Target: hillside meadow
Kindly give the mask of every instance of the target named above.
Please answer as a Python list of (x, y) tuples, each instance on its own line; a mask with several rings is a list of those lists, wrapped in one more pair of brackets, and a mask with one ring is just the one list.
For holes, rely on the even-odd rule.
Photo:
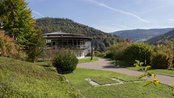
[(10, 58), (0, 57), (0, 97), (5, 98), (23, 98), (21, 97), (30, 98), (74, 98), (78, 98), (80, 95), (78, 91), (66, 81), (65, 77), (61, 75), (57, 74), (57, 73), (53, 67), (43, 66), (33, 63), (26, 62), (17, 60)]
[[(162, 84), (158, 86), (151, 85), (144, 87), (144, 85), (148, 82), (144, 80), (140, 80), (136, 77), (132, 77), (127, 75), (111, 72), (94, 70), (82, 69), (77, 68), (73, 73), (65, 75), (60, 75), (56, 72), (55, 68), (51, 66), (46, 63), (40, 62), (42, 63), (31, 63), (17, 60), (10, 58), (0, 57), (0, 97), (14, 97), (12, 98), (21, 97), (44, 98), (99, 98), (136, 98), (134, 97), (141, 98), (139, 97), (146, 98), (155, 98), (153, 97), (162, 98), (172, 98), (172, 88), (168, 86)], [(88, 81), (84, 79), (89, 78), (98, 83), (102, 85), (109, 83), (117, 83), (118, 81), (111, 80), (111, 78), (119, 79), (119, 80), (123, 82), (123, 84), (110, 86), (100, 86), (96, 87), (91, 85)], [(135, 81), (141, 81), (136, 83)]]

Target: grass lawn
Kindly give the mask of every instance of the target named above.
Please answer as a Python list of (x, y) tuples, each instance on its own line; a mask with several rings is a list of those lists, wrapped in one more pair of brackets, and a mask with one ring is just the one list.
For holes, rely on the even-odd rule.
[[(149, 72), (154, 72), (152, 73), (159, 74), (169, 76), (174, 77), (174, 70), (164, 69), (150, 69)], [(128, 69), (133, 70), (139, 71), (139, 69), (135, 67), (127, 67)]]
[(79, 59), (79, 63), (85, 63), (97, 61), (100, 59), (96, 57), (94, 57), (92, 61), (90, 57), (85, 57), (87, 58), (83, 58)]
[[(130, 76), (112, 72), (95, 70), (83, 69), (76, 69), (74, 73), (66, 75), (65, 75), (72, 85), (73, 85), (80, 90), (81, 94), (85, 96), (87, 98), (170, 98), (174, 97), (173, 95), (172, 97), (172, 91), (171, 87), (164, 85), (161, 84), (158, 86), (151, 85), (143, 87), (148, 82), (144, 80), (140, 81), (142, 82), (134, 83), (126, 83), (126, 81), (134, 81), (138, 79), (135, 77)], [(124, 84), (108, 86), (100, 86), (96, 87), (92, 86), (89, 82), (85, 80), (87, 78), (91, 78), (91, 79), (99, 82), (106, 83), (110, 82), (111, 83), (115, 81), (108, 81), (108, 79), (112, 78), (116, 78), (121, 80), (125, 82)]]
[[(54, 68), (55, 67), (50, 66), (46, 63), (45, 62), (35, 63), (31, 63), (17, 60), (9, 58), (0, 57), (0, 98), (23, 98), (21, 97), (28, 98), (85, 98), (139, 98), (172, 98), (172, 90), (169, 86), (163, 85), (155, 86), (151, 85), (144, 87), (142, 86), (146, 84), (146, 80), (142, 80), (141, 82), (135, 83), (131, 83), (128, 81), (132, 81), (139, 80), (135, 77), (129, 76), (117, 73), (105, 71), (101, 71), (84, 69), (77, 69), (71, 74), (63, 75), (58, 75)], [(99, 84), (117, 83), (118, 82), (111, 79), (112, 78), (118, 79), (124, 82), (124, 84), (115, 85), (109, 86), (100, 86), (96, 87), (92, 86), (89, 82), (84, 79), (89, 78)], [(70, 82), (66, 82), (64, 77), (66, 77), (69, 81)]]
[(115, 81), (108, 77), (105, 77), (100, 76), (96, 77), (90, 77), (92, 81), (94, 81), (99, 84), (101, 85), (114, 83), (118, 83), (118, 81)]
[[(98, 61), (100, 59), (98, 57), (94, 57), (92, 61), (90, 57), (86, 57), (84, 58), (78, 59), (79, 61), (79, 63), (85, 63)], [(45, 67), (47, 67), (51, 66), (51, 62), (47, 61), (47, 62), (40, 61), (42, 62), (36, 62), (35, 64), (41, 65)]]
[[(170, 76), (174, 77), (174, 70), (164, 69), (150, 69), (149, 72), (152, 72), (158, 74)], [(117, 64), (121, 66), (119, 67), (125, 67), (131, 70), (134, 70), (139, 71), (139, 69), (135, 67), (130, 67), (126, 62), (122, 61), (120, 61), (114, 62), (116, 61), (113, 62), (116, 66)]]
[(153, 69), (149, 71), (153, 72), (157, 74), (160, 74), (174, 77), (174, 70), (162, 69)]
[[(158, 74), (169, 76), (174, 77), (174, 70), (164, 69), (152, 69), (148, 71), (151, 72)], [(128, 69), (133, 70), (138, 70), (138, 68), (134, 67), (128, 67)]]
[(31, 63), (17, 60), (9, 58), (0, 57), (0, 98), (74, 98), (78, 97), (77, 95), (79, 94), (77, 90), (65, 81), (65, 78), (62, 76), (57, 74), (57, 73), (53, 67), (43, 66), (38, 65), (34, 63)]

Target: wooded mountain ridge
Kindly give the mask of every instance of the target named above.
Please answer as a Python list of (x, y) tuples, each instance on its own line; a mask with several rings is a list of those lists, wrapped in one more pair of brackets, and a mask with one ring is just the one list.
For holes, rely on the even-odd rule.
[(113, 34), (121, 37), (125, 39), (128, 39), (134, 41), (145, 41), (156, 36), (158, 36), (162, 34), (164, 34), (174, 29), (174, 28), (159, 28), (157, 29), (140, 29), (126, 30), (119, 31), (113, 32)]
[(54, 18), (44, 17), (46, 18), (41, 18), (36, 20), (36, 25), (41, 31), (41, 32), (45, 33), (49, 33), (58, 31), (67, 32), (65, 33), (79, 34), (83, 35), (87, 37), (91, 37), (93, 40), (92, 44), (99, 50), (106, 50), (103, 48), (108, 47), (113, 44), (118, 42), (125, 41), (122, 38), (118, 37), (118, 36), (103, 32), (103, 31), (95, 29), (95, 28), (84, 25), (73, 21), (69, 19), (59, 18)]
[(174, 41), (174, 29), (170, 31), (169, 32), (162, 35), (157, 36), (150, 39), (146, 41), (146, 43), (153, 44), (164, 44), (169, 41)]

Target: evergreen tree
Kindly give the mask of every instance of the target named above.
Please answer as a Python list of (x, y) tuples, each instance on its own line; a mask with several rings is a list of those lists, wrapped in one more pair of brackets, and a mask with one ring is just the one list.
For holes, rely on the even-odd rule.
[(39, 34), (35, 27), (35, 21), (32, 17), (30, 9), (27, 7), (27, 3), (23, 0), (2, 0), (1, 4), (0, 2), (1, 7), (0, 18), (3, 23), (3, 28), (7, 33), (7, 34), (15, 39), (16, 39), (17, 43), (21, 46), (22, 49), (25, 49), (27, 54), (28, 54), (28, 58), (33, 61), (35, 61), (41, 48), (39, 47), (43, 46), (43, 40), (41, 34)]
[(2, 9), (1, 14), (2, 12), (1, 18), (3, 19), (1, 19), (3, 23), (3, 29), (7, 32), (9, 36), (14, 37), (16, 40), (16, 37), (18, 42), (18, 36), (23, 35), (23, 33), (33, 32), (34, 28), (35, 21), (32, 19), (31, 12), (27, 7), (27, 3), (23, 0), (3, 0), (2, 3), (2, 7), (1, 5)]
[(29, 38), (27, 44), (26, 42), (27, 46), (26, 44), (27, 47), (25, 48), (29, 58), (27, 59), (30, 61), (35, 62), (36, 61), (38, 56), (40, 56), (43, 52), (44, 46), (45, 48), (45, 43), (41, 33), (37, 31), (35, 31), (39, 33), (32, 33), (34, 34), (29, 36), (33, 36)]

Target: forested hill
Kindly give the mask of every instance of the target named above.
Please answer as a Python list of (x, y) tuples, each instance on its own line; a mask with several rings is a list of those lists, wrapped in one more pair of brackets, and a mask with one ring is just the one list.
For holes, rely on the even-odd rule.
[(121, 37), (126, 39), (126, 38), (130, 40), (137, 41), (144, 41), (149, 39), (150, 38), (158, 36), (162, 34), (164, 34), (174, 29), (172, 28), (160, 28), (156, 29), (141, 29), (127, 30), (117, 31), (112, 34), (117, 35)]
[(169, 41), (172, 41), (173, 43), (174, 39), (174, 30), (173, 30), (169, 32), (159, 36), (155, 37), (152, 38), (146, 41), (146, 43), (153, 44), (164, 44)]
[[(52, 32), (59, 31), (70, 33), (77, 34), (86, 35), (84, 36), (90, 37), (94, 39), (98, 39), (94, 41), (94, 45), (95, 43), (97, 47), (98, 45), (98, 48), (103, 47), (102, 44), (107, 47), (117, 42), (123, 41), (124, 40), (118, 37), (119, 36), (109, 34), (91, 27), (78, 23), (75, 22), (69, 19), (57, 18), (50, 18), (46, 17), (48, 18), (41, 18), (36, 20), (36, 24), (39, 29), (40, 27), (40, 30), (44, 33), (48, 33)], [(100, 44), (102, 45), (99, 45)]]

